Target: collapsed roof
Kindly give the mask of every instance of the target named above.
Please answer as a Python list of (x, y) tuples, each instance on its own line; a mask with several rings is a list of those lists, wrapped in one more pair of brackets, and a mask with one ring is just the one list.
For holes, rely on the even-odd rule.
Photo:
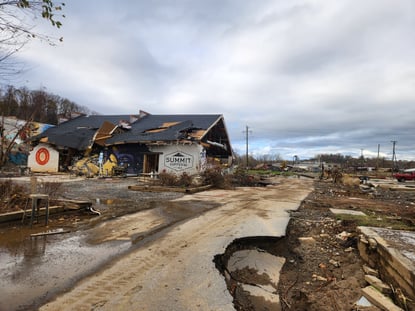
[(48, 129), (39, 135), (33, 138), (33, 140), (47, 143), (64, 148), (70, 148), (78, 150), (85, 150), (92, 145), (95, 134), (104, 122), (109, 122), (112, 124), (116, 124), (120, 121), (130, 117), (127, 115), (111, 115), (109, 116), (95, 115), (89, 116), (80, 116), (60, 124), (60, 125)]
[(145, 113), (138, 115), (101, 115), (81, 116), (63, 123), (55, 127), (49, 129), (36, 137), (37, 141), (51, 144), (63, 148), (70, 148), (82, 151), (87, 149), (95, 143), (102, 146), (107, 146), (133, 143), (151, 145), (159, 145), (175, 143), (187, 143), (198, 142), (211, 151), (210, 153), (219, 156), (227, 156), (232, 155), (232, 151), (223, 116), (218, 114), (200, 115), (188, 115), (184, 114), (176, 115), (154, 115)]

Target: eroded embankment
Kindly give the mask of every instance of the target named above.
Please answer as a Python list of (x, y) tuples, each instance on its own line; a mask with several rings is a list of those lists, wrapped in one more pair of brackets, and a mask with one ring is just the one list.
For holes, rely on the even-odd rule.
[(223, 254), (219, 254), (215, 256), (214, 261), (217, 268), (224, 277), (229, 291), (233, 298), (233, 302), (236, 310), (281, 310), (278, 292), (279, 273), (285, 262), (285, 258), (288, 257), (288, 250), (285, 237), (248, 237), (235, 240), (228, 246)]

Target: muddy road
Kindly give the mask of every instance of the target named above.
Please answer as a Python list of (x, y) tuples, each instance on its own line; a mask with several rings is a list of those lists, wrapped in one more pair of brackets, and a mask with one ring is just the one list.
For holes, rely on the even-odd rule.
[[(62, 193), (66, 198), (91, 200), (95, 209), (101, 211), (100, 217), (78, 212), (53, 216), (47, 229), (41, 223), (31, 228), (17, 224), (1, 227), (0, 250), (0, 310), (65, 310), (233, 310), (232, 297), (227, 289), (224, 279), (215, 266), (214, 257), (222, 252), (237, 238), (252, 236), (283, 236), (288, 220), (288, 211), (296, 209), (312, 188), (312, 181), (282, 178), (277, 180), (274, 186), (263, 188), (239, 188), (235, 190), (213, 190), (185, 196), (175, 193), (158, 193), (129, 191), (126, 186), (137, 183), (133, 179), (109, 180), (88, 180), (62, 183)], [(30, 239), (30, 234), (47, 230), (54, 231), (62, 230), (68, 233)]]

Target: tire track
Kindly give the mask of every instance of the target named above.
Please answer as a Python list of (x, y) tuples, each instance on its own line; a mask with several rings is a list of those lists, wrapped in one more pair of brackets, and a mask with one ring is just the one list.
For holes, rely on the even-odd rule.
[[(86, 280), (81, 282), (77, 287), (70, 292), (60, 297), (55, 301), (44, 306), (40, 310), (62, 310), (66, 308), (68, 310), (88, 310), (99, 303), (102, 308), (111, 298), (113, 293), (123, 293), (123, 296), (128, 297), (127, 292), (134, 292), (134, 288), (142, 286), (137, 284), (140, 280), (142, 275), (154, 268), (156, 263), (163, 262), (163, 258), (171, 258), (180, 252), (181, 246), (186, 240), (182, 239), (178, 239), (174, 242), (169, 244), (161, 250), (155, 244), (146, 246), (152, 249), (151, 253), (145, 256), (140, 255), (144, 251), (140, 248), (121, 260), (117, 262), (108, 269), (91, 277)], [(222, 217), (222, 213), (218, 213), (215, 220), (192, 232), (192, 236), (206, 236), (206, 233), (218, 226), (227, 227), (231, 222), (228, 218)], [(245, 209), (253, 202), (246, 201), (233, 210), (236, 212)], [(126, 272), (122, 267), (130, 267)]]
[[(121, 310), (131, 307), (131, 297), (141, 292), (144, 288), (149, 286), (149, 275), (155, 275), (172, 262), (182, 259), (187, 252), (197, 251), (197, 245), (200, 241), (226, 235), (226, 228), (233, 228), (238, 214), (242, 218), (249, 214), (250, 206), (255, 206), (259, 199), (266, 195), (268, 200), (279, 202), (286, 200), (292, 203), (300, 201), (288, 200), (291, 195), (297, 197), (306, 190), (297, 191), (299, 186), (287, 183), (282, 187), (276, 186), (269, 189), (254, 190), (244, 189), (238, 194), (234, 193), (224, 201), (230, 202), (216, 209), (209, 211), (198, 217), (163, 230), (157, 233), (158, 238), (153, 241), (148, 241), (141, 247), (117, 261), (105, 270), (91, 276), (80, 282), (72, 290), (40, 308), (40, 310), (112, 310), (116, 309)], [(232, 211), (233, 217), (229, 217), (228, 213)]]

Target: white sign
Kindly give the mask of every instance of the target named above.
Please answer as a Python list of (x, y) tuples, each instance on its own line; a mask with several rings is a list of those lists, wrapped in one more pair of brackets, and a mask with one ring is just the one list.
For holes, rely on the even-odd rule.
[(164, 159), (164, 165), (169, 168), (173, 170), (179, 171), (194, 167), (193, 166), (193, 156), (189, 154), (182, 152), (178, 151), (180, 152), (174, 152), (166, 155)]
[(48, 145), (44, 144), (38, 144), (30, 153), (28, 159), (28, 165), (32, 172), (58, 172), (59, 164), (59, 153), (55, 149)]

